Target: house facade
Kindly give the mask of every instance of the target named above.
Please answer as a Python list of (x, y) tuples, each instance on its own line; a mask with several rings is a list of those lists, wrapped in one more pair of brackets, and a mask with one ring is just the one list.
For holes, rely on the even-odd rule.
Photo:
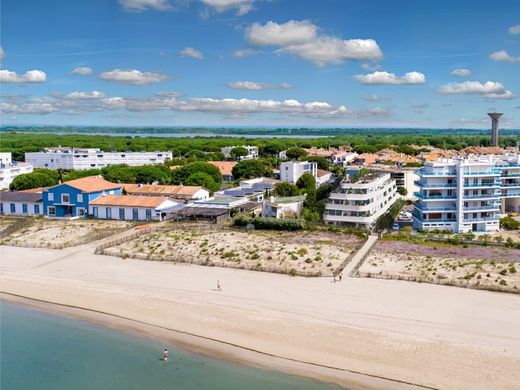
[(36, 216), (43, 215), (42, 193), (30, 192), (0, 192), (0, 215), (27, 216)]
[(331, 193), (329, 197), (329, 202), (326, 204), (323, 218), (326, 223), (333, 224), (340, 224), (350, 225), (372, 229), (375, 225), (379, 217), (385, 214), (398, 197), (395, 180), (391, 179), (390, 174), (373, 173), (364, 175), (360, 178), (352, 179), (348, 177), (341, 183), (339, 191)]
[(272, 197), (268, 200), (263, 203), (262, 217), (266, 217), (277, 218), (299, 217), (303, 209), (303, 205), (306, 197), (304, 196), (295, 196), (291, 197), (284, 197), (276, 198)]
[(241, 145), (243, 146), (233, 146), (225, 147), (221, 148), (221, 151), (227, 159), (231, 158), (231, 152), (234, 148), (238, 147), (242, 147), (246, 149), (248, 153), (246, 156), (242, 156), (241, 155), (240, 160), (245, 160), (254, 159), (259, 157), (259, 150), (257, 146), (245, 145)]
[(166, 214), (179, 207), (179, 203), (165, 197), (153, 196), (112, 195), (101, 195), (89, 203), (89, 214), (96, 218), (102, 219), (123, 220), (146, 221), (159, 221), (163, 220)]
[(49, 188), (43, 191), (43, 214), (49, 217), (67, 218), (72, 217), (85, 217), (88, 213), (89, 207), (89, 203), (100, 196), (108, 194), (119, 195), (122, 193), (122, 185), (111, 183), (98, 176), (91, 176), (66, 182)]
[(318, 177), (318, 168), (316, 162), (300, 161), (289, 161), (287, 162), (282, 162), (280, 166), (280, 180), (284, 182), (292, 183), (296, 183), (301, 176), (306, 173), (310, 173), (317, 181)]
[(12, 153), (0, 153), (0, 190), (8, 189), (14, 178), (18, 176), (18, 175), (30, 173), (33, 171), (33, 167), (31, 164), (22, 162), (16, 162), (12, 161)]
[(99, 149), (87, 148), (48, 148), (40, 152), (31, 152), (25, 153), (25, 161), (31, 164), (36, 168), (61, 169), (69, 169), (82, 170), (100, 168), (112, 165), (125, 164), (131, 166), (137, 166), (157, 164), (162, 164), (167, 160), (172, 158), (172, 152), (165, 151), (147, 152), (149, 151), (134, 152), (130, 151), (122, 152), (106, 152)]

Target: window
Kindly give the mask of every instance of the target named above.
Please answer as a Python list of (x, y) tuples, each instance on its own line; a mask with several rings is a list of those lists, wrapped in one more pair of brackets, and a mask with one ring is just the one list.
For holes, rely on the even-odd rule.
[(83, 201), (83, 194), (77, 194), (77, 201), (78, 203), (82, 203)]
[(152, 210), (150, 209), (146, 209), (146, 220), (151, 220), (152, 218)]
[(138, 220), (138, 210), (137, 208), (133, 208), (132, 211), (133, 220)]
[(10, 210), (11, 214), (14, 214), (16, 211), (16, 207), (15, 203), (10, 203)]
[(108, 207), (106, 209), (106, 219), (111, 219), (112, 217), (111, 209), (112, 208)]
[(93, 207), (93, 210), (92, 208), (94, 218), (97, 218), (98, 216), (98, 207)]
[(85, 216), (85, 209), (83, 208), (77, 208), (77, 215), (82, 217)]
[(28, 207), (26, 203), (22, 204), (22, 212), (23, 214), (27, 214), (28, 212)]
[(48, 215), (51, 216), (55, 216), (56, 214), (56, 210), (54, 206), (49, 206), (48, 209)]
[(119, 219), (121, 220), (125, 220), (125, 209), (123, 208), (119, 208)]
[(70, 195), (68, 194), (63, 194), (62, 193), (61, 198), (62, 203), (70, 203)]
[(54, 194), (51, 192), (49, 192), (48, 195), (48, 201), (54, 201)]
[(39, 205), (35, 204), (34, 207), (34, 214), (38, 214), (40, 213), (40, 209)]
[(3, 207), (3, 203), (0, 203), (0, 214), (3, 214), (4, 212)]

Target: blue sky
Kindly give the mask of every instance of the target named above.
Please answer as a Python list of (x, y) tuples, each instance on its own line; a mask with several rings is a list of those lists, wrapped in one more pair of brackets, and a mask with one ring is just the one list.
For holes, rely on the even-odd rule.
[(520, 2), (516, 0), (494, 0), (492, 14), (489, 1), (309, 0), (69, 0), (38, 1), (1, 0), (1, 90), (2, 124), (33, 124), (135, 126), (226, 126), (453, 127), (486, 128), (490, 125), (485, 112), (496, 110), (505, 113), (502, 127), (520, 129)]

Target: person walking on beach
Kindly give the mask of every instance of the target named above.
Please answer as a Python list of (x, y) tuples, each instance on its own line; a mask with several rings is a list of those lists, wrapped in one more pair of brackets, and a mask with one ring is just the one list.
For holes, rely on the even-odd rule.
[(217, 291), (222, 291), (221, 286), (219, 280), (217, 280)]
[(168, 360), (168, 356), (169, 354), (167, 349), (165, 348), (163, 352), (163, 359), (166, 363)]
[(339, 280), (341, 283), (342, 279), (342, 273), (339, 273)]

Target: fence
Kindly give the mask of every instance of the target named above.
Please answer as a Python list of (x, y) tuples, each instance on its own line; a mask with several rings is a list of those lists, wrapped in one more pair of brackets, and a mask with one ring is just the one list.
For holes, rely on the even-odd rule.
[(420, 277), (409, 275), (396, 275), (365, 272), (358, 272), (352, 275), (354, 277), (359, 277), (390, 280), (401, 280), (420, 283), (425, 283), (451, 286), (490, 291), (520, 294), (520, 290), (505, 286), (493, 286), (481, 284), (471, 284), (470, 280), (464, 279), (464, 280), (452, 278), (430, 279), (425, 279)]

